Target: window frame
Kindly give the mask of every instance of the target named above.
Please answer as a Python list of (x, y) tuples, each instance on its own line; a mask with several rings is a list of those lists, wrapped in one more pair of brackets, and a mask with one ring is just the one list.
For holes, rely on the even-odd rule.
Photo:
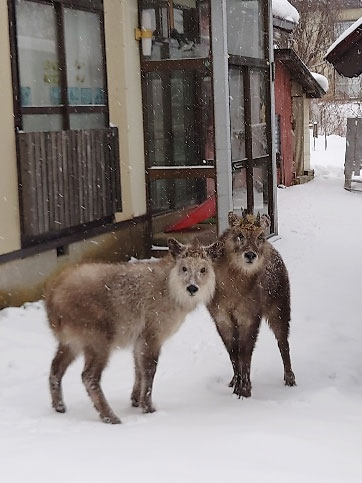
[[(21, 106), (19, 60), (17, 34), (16, 9), (15, 0), (8, 0), (9, 27), (10, 41), (11, 64), (13, 81), (13, 96), (15, 129), (18, 131), (23, 131), (23, 115), (61, 114), (62, 118), (62, 130), (70, 130), (70, 114), (95, 113), (102, 113), (105, 118), (105, 123), (104, 128), (109, 127), (109, 109), (106, 54), (105, 41), (105, 33), (103, 0), (23, 0), (28, 2), (48, 5), (54, 7), (56, 18), (56, 27), (58, 46), (58, 57), (60, 78), (61, 102), (58, 106)], [(67, 73), (65, 43), (64, 26), (64, 10), (65, 8), (99, 14), (100, 22), (101, 48), (103, 71), (104, 104), (100, 105), (79, 105), (69, 104), (68, 93)]]

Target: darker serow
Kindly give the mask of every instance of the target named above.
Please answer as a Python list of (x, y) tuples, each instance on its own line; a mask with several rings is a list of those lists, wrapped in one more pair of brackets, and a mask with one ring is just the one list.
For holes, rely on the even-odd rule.
[(234, 374), (229, 386), (234, 388), (234, 393), (240, 397), (251, 397), (250, 367), (252, 355), (258, 335), (262, 318), (266, 319), (276, 338), (284, 366), (284, 380), (286, 385), (295, 386), (295, 377), (291, 367), (288, 338), (290, 317), (290, 289), (287, 269), (279, 253), (265, 238), (265, 233), (270, 225), (269, 215), (249, 215), (244, 211), (241, 218), (232, 213), (229, 214), (229, 227), (221, 236), (214, 248), (214, 266), (217, 283), (214, 297), (207, 307), (215, 321), (217, 329), (229, 354)]

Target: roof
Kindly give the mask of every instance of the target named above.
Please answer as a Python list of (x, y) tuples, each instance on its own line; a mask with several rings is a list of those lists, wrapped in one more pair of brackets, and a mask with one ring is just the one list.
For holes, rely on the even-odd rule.
[(329, 88), (329, 83), (327, 78), (319, 73), (311, 72), (311, 73), (314, 78), (322, 88), (325, 91), (323, 92), (327, 92)]
[(346, 77), (354, 77), (359, 76), (362, 72), (362, 16), (344, 32), (341, 35), (331, 46), (328, 50), (325, 59), (334, 66), (338, 73)]
[(301, 85), (304, 91), (307, 95), (307, 97), (314, 98), (321, 98), (326, 92), (307, 67), (293, 49), (275, 49), (274, 54), (275, 60), (280, 62), (287, 67), (293, 80)]
[(278, 18), (284, 20), (297, 24), (300, 18), (299, 13), (296, 8), (292, 5), (286, 0), (272, 0), (272, 10), (273, 16)]
[(287, 0), (272, 0), (272, 4), (273, 24), (274, 27), (287, 32), (292, 32), (297, 25), (299, 21), (299, 13), (295, 7), (290, 4)]
[(288, 20), (278, 18), (274, 16), (273, 17), (273, 27), (289, 33), (292, 32), (297, 25), (297, 24)]

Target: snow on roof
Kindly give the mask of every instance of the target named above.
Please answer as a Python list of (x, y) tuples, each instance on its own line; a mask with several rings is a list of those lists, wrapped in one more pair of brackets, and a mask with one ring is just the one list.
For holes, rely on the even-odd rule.
[(311, 73), (311, 74), (323, 90), (326, 92), (328, 91), (329, 87), (328, 79), (324, 76), (320, 74), (312, 72)]
[(355, 22), (340, 35), (337, 39), (329, 48), (326, 54), (327, 57), (338, 44), (339, 44), (360, 26), (362, 25), (362, 17), (361, 17)]
[(298, 24), (299, 20), (299, 14), (296, 8), (290, 4), (287, 0), (272, 0), (272, 10), (273, 16)]

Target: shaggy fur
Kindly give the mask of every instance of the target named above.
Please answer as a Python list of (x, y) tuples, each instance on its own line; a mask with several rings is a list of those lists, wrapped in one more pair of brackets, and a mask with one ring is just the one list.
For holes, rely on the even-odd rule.
[(170, 238), (169, 243), (170, 255), (156, 263), (86, 264), (67, 269), (46, 286), (45, 301), (50, 325), (59, 343), (58, 350), (52, 363), (49, 380), (53, 408), (59, 412), (65, 412), (61, 384), (66, 369), (79, 353), (83, 353), (85, 358), (82, 380), (92, 401), (102, 420), (108, 423), (121, 423), (110, 407), (100, 387), (101, 376), (113, 349), (134, 346), (135, 382), (131, 398), (133, 406), (141, 406), (144, 412), (153, 412), (152, 397), (152, 387), (161, 348), (164, 341), (176, 332), (184, 320), (186, 315), (200, 303), (208, 303), (213, 296), (215, 285), (215, 276), (211, 260), (206, 249), (202, 247), (187, 247)]
[(285, 384), (291, 386), (295, 385), (295, 379), (291, 366), (288, 341), (290, 314), (290, 290), (287, 270), (280, 255), (265, 238), (265, 233), (271, 223), (268, 215), (256, 216), (248, 215), (244, 212), (242, 219), (229, 213), (229, 227), (214, 246), (215, 269), (217, 284), (214, 298), (207, 307), (215, 321), (217, 329), (229, 354), (234, 372), (230, 387), (234, 387), (234, 393), (241, 397), (251, 397), (250, 365), (252, 355), (258, 335), (262, 316), (266, 319), (276, 337), (284, 366), (284, 376)]

